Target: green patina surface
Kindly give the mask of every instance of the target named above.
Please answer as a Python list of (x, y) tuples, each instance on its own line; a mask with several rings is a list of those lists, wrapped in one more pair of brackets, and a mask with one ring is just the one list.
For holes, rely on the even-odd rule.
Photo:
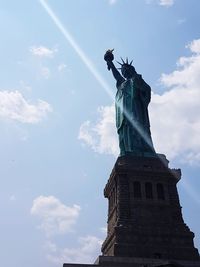
[(104, 58), (107, 63), (109, 71), (111, 69), (116, 82), (117, 91), (115, 99), (116, 115), (116, 125), (119, 138), (120, 156), (127, 155), (152, 156), (155, 156), (155, 151), (153, 147), (150, 130), (150, 125), (148, 113), (148, 106), (150, 102), (151, 98), (151, 89), (149, 85), (143, 80), (141, 75), (136, 72), (134, 67), (126, 61), (126, 63), (122, 60), (121, 67), (121, 75), (112, 62), (114, 58), (111, 50), (106, 52)]

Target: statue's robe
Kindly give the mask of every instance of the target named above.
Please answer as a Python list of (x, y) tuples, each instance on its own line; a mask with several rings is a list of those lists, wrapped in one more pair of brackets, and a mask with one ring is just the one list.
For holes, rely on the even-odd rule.
[(117, 85), (117, 92), (115, 100), (116, 114), (116, 125), (119, 136), (120, 154), (123, 155), (130, 153), (135, 154), (154, 151), (150, 131), (150, 126), (148, 112), (148, 104), (150, 103), (151, 95), (151, 89), (149, 85), (143, 80), (141, 75), (137, 74), (132, 78), (124, 81)]

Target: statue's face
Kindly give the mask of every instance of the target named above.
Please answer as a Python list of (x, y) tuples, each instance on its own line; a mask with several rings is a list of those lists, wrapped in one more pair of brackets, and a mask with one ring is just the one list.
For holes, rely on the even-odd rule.
[(135, 73), (135, 68), (133, 66), (126, 64), (124, 64), (121, 69), (121, 72), (124, 77), (124, 78), (128, 79), (132, 78), (135, 74), (136, 72)]

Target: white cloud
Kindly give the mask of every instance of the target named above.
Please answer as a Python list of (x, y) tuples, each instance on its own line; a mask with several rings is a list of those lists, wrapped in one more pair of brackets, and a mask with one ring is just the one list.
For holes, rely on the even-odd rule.
[[(162, 74), (161, 81), (167, 89), (167, 91), (160, 95), (156, 94), (152, 94), (152, 101), (150, 105), (151, 130), (156, 151), (162, 153), (166, 154), (169, 159), (177, 158), (189, 164), (200, 164), (200, 143), (199, 139), (200, 133), (200, 103), (199, 105), (200, 95), (200, 39), (192, 41), (187, 47), (191, 50), (192, 55), (188, 57), (181, 57), (178, 61), (176, 70), (169, 74)], [(116, 130), (114, 124), (115, 118), (113, 106), (100, 108), (99, 119), (95, 125), (88, 121), (81, 125), (79, 134), (79, 138), (97, 152), (118, 155), (118, 143), (116, 135)]]
[(152, 119), (152, 130), (157, 149), (161, 150), (172, 158), (179, 156), (184, 161), (191, 164), (196, 163), (200, 164), (200, 143), (199, 139), (200, 133), (200, 107), (199, 103), (200, 97), (200, 75), (199, 77), (200, 69), (200, 40), (195, 40), (187, 46), (193, 53), (190, 57), (181, 57), (178, 61), (176, 70), (169, 74), (162, 74), (161, 81), (165, 86), (169, 88), (163, 95), (153, 95), (150, 111)]
[(60, 266), (64, 263), (93, 263), (96, 258), (100, 253), (100, 248), (103, 241), (95, 236), (85, 236), (87, 237), (83, 237), (79, 238), (78, 243), (79, 241), (79, 246), (75, 248), (58, 248), (55, 244), (51, 242), (47, 242), (46, 247), (47, 253), (47, 259), (58, 266)]
[(22, 123), (27, 123), (34, 124), (39, 122), (46, 116), (48, 112), (52, 111), (52, 109), (50, 105), (46, 102), (41, 100), (38, 100), (36, 104), (30, 104), (23, 96), (19, 91), (0, 91), (0, 118), (16, 120)]
[(33, 202), (33, 204), (31, 210), (31, 214), (36, 216), (40, 219), (41, 223), (39, 227), (39, 228), (43, 230), (47, 236), (49, 236), (59, 234), (63, 234), (72, 230), (72, 227), (76, 222), (80, 212), (80, 206), (74, 204), (71, 208), (65, 205), (58, 199), (53, 196), (38, 196)]
[(109, 0), (109, 4), (112, 5), (116, 4), (117, 0)]
[(174, 0), (159, 0), (159, 5), (168, 7), (174, 5)]
[(31, 46), (29, 50), (33, 55), (40, 57), (44, 57), (53, 58), (55, 54), (58, 50), (56, 49), (51, 49), (44, 46)]
[(114, 121), (115, 113), (114, 106), (108, 106), (104, 107), (100, 107), (98, 110), (99, 115), (99, 119), (97, 123), (93, 126), (90, 121), (86, 121), (81, 125), (78, 138), (88, 145), (95, 151), (99, 153), (114, 154), (116, 157), (119, 153), (118, 144), (116, 131), (115, 128), (115, 119)]
[(200, 54), (200, 39), (195, 39), (197, 40), (194, 40), (186, 46), (188, 48), (194, 53)]
[(146, 3), (149, 4), (155, 3), (161, 6), (168, 7), (173, 6), (175, 1), (176, 0), (146, 0)]

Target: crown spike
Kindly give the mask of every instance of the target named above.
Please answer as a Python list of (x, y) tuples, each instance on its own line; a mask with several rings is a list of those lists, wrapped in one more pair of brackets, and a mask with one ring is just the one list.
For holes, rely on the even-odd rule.
[(123, 64), (117, 61), (116, 62), (122, 66)]
[(122, 63), (125, 64), (125, 62), (121, 56)]
[(128, 57), (126, 57), (126, 64), (128, 64)]
[(131, 65), (132, 65), (133, 61), (133, 60), (128, 64)]

